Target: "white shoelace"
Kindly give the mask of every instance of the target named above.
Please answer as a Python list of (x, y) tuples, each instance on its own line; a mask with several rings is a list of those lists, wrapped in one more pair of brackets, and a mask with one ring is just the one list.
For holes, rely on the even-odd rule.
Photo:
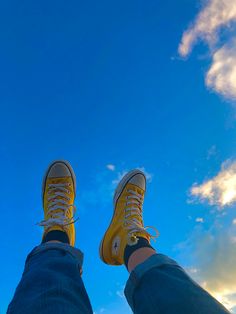
[[(125, 215), (124, 226), (128, 231), (128, 241), (131, 241), (133, 245), (134, 244), (138, 241), (136, 238), (135, 233), (141, 232), (146, 234), (150, 238), (154, 239), (158, 237), (158, 233), (157, 229), (151, 226), (144, 227), (142, 223), (143, 220), (142, 215), (143, 196), (138, 193), (137, 192), (132, 190), (131, 190), (126, 191), (130, 194), (126, 198), (127, 200), (125, 210)], [(156, 235), (152, 235), (146, 230), (150, 228), (154, 229), (156, 233)], [(137, 218), (135, 218), (136, 215)]]
[[(51, 218), (46, 219), (37, 224), (40, 226), (47, 227), (51, 227), (55, 225), (60, 225), (64, 226), (69, 225), (75, 222), (74, 215), (76, 209), (74, 205), (68, 203), (72, 200), (71, 199), (68, 195), (72, 194), (68, 188), (71, 185), (68, 183), (56, 183), (54, 184), (49, 184), (48, 187), (47, 197), (48, 203), (48, 215), (51, 215)], [(71, 218), (68, 218), (67, 215), (68, 211), (71, 207), (73, 211), (73, 214)], [(60, 210), (60, 212), (56, 211)]]

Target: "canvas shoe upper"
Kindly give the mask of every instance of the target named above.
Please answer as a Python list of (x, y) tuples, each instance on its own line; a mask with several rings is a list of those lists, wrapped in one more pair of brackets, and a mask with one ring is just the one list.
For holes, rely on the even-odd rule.
[(47, 170), (43, 181), (42, 192), (42, 197), (44, 212), (44, 219), (38, 224), (44, 227), (43, 239), (49, 231), (58, 230), (66, 232), (69, 239), (70, 245), (74, 246), (75, 242), (75, 235), (74, 218), (75, 208), (74, 204), (75, 196), (76, 184), (76, 180), (74, 172), (70, 164), (66, 161), (58, 160), (49, 165), (48, 170)]
[(124, 250), (127, 244), (130, 245), (135, 245), (138, 241), (138, 237), (142, 237), (148, 240), (149, 242), (152, 237), (147, 231), (143, 224), (142, 209), (146, 187), (146, 178), (144, 173), (139, 170), (132, 170), (124, 176), (118, 185), (115, 192), (113, 201), (114, 205), (114, 210), (111, 222), (100, 244), (100, 258), (106, 263), (112, 265), (120, 265), (124, 263)]

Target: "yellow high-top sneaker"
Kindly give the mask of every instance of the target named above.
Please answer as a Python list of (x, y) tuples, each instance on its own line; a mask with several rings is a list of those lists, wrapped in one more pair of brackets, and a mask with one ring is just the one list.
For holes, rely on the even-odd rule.
[(75, 242), (75, 237), (74, 216), (75, 208), (74, 204), (76, 185), (76, 180), (74, 172), (72, 168), (68, 162), (59, 160), (53, 162), (48, 168), (45, 175), (42, 188), (42, 196), (44, 212), (44, 220), (39, 223), (39, 225), (44, 227), (43, 239), (49, 231), (57, 230), (61, 231), (66, 232), (69, 239), (70, 245), (74, 246)]
[(135, 245), (138, 241), (138, 237), (142, 237), (148, 240), (149, 242), (152, 237), (146, 230), (143, 223), (142, 212), (142, 208), (146, 186), (146, 178), (144, 173), (139, 170), (132, 170), (122, 178), (115, 191), (113, 202), (114, 206), (114, 213), (110, 224), (100, 244), (100, 258), (106, 263), (112, 265), (120, 265), (125, 263), (123, 258), (126, 245)]

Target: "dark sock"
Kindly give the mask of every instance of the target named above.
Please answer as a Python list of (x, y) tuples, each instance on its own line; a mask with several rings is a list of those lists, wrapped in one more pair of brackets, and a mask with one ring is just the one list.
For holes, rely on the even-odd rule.
[(153, 247), (152, 247), (147, 239), (142, 237), (138, 237), (138, 241), (137, 244), (130, 246), (132, 245), (126, 245), (124, 252), (124, 262), (127, 269), (128, 269), (128, 262), (130, 257), (136, 250), (144, 247), (148, 247), (153, 249)]
[(42, 241), (42, 243), (47, 243), (45, 242), (56, 240), (54, 241), (59, 241), (63, 243), (67, 243), (69, 244), (70, 242), (68, 236), (65, 232), (58, 230), (51, 230), (53, 231), (49, 231), (45, 236)]

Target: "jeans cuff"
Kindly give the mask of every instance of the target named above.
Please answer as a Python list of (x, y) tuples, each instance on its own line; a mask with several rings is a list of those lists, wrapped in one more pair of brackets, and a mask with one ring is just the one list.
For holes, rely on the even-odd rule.
[(135, 290), (138, 286), (142, 278), (147, 272), (153, 268), (165, 266), (163, 265), (173, 265), (178, 266), (178, 264), (173, 260), (162, 254), (154, 254), (145, 261), (137, 266), (135, 268), (131, 273), (126, 285), (125, 290), (124, 292), (127, 300), (131, 308), (134, 309), (134, 304), (133, 299), (135, 291)]
[(70, 244), (56, 242), (54, 243), (50, 243), (46, 242), (37, 246), (31, 251), (26, 260), (26, 265), (32, 257), (43, 252), (51, 250), (58, 250), (66, 252), (64, 253), (68, 253), (71, 255), (76, 259), (81, 270), (82, 270), (83, 260), (84, 254), (78, 249), (69, 245)]

